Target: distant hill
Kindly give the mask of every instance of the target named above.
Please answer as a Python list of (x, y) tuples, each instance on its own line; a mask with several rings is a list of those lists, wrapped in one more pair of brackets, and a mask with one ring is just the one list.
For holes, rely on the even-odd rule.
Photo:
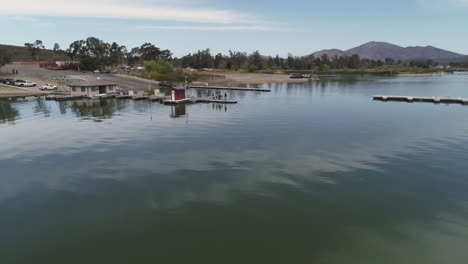
[(384, 42), (370, 42), (345, 51), (335, 49), (329, 50), (325, 50), (313, 53), (314, 56), (321, 56), (324, 54), (328, 54), (328, 56), (345, 55), (352, 56), (350, 55), (358, 54), (361, 58), (365, 58), (375, 60), (384, 60), (387, 58), (391, 58), (395, 60), (409, 61), (410, 60), (426, 60), (430, 59), (435, 61), (448, 62), (459, 59), (464, 57), (465, 55), (445, 50), (430, 46), (422, 47), (418, 46), (414, 47), (404, 47)]
[[(0, 44), (0, 50), (7, 54), (11, 61), (24, 62), (28, 62), (35, 61), (31, 54), (30, 50), (28, 48), (19, 46), (5, 45)], [(56, 61), (71, 60), (64, 52), (55, 52), (52, 50), (45, 49), (41, 50), (38, 56), (38, 61)]]
[(329, 57), (340, 56), (346, 55), (344, 51), (337, 49), (327, 49), (329, 50), (324, 50), (316, 52), (312, 54), (315, 57), (321, 57), (322, 55), (327, 54)]

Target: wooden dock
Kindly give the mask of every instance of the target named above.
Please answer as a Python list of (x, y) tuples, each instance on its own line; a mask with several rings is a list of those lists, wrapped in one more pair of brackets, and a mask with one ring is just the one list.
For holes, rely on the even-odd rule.
[(64, 95), (49, 95), (44, 98), (47, 100), (63, 101), (76, 100), (86, 99), (88, 97), (83, 96), (80, 96)]
[(271, 90), (270, 89), (258, 88), (237, 87), (230, 87), (212, 86), (190, 86), (187, 88), (200, 89), (205, 89), (224, 90), (233, 90), (246, 91), (250, 91), (267, 92), (271, 92)]
[(97, 100), (104, 99), (111, 99), (116, 97), (116, 95), (114, 94), (100, 94), (102, 95), (90, 96), (87, 98)]
[(159, 101), (161, 102), (167, 99), (170, 99), (170, 96), (166, 96), (163, 94), (159, 95), (153, 95), (149, 97), (149, 100), (154, 101)]
[(132, 96), (132, 99), (136, 101), (141, 100), (146, 100), (150, 99), (150, 96), (148, 95), (134, 95), (136, 96)]
[(58, 95), (50, 95), (46, 97), (46, 100), (66, 101), (71, 100), (94, 99), (128, 99), (137, 101), (140, 100), (145, 100), (158, 101), (167, 105), (187, 104), (202, 103), (232, 104), (237, 104), (237, 100), (223, 99), (218, 99), (210, 97), (188, 97), (183, 100), (172, 101), (169, 96), (162, 95), (152, 95), (154, 96), (142, 95), (133, 96), (127, 95), (116, 95), (96, 96), (92, 97), (84, 96)]
[(209, 103), (228, 104), (237, 104), (237, 101), (235, 100), (214, 99), (210, 97), (198, 98), (200, 97), (190, 97), (192, 98), (187, 98), (183, 100), (174, 101), (170, 100), (163, 100), (164, 104), (173, 105), (180, 104), (184, 104), (203, 103)]
[(383, 101), (387, 101), (412, 102), (424, 102), (435, 103), (456, 104), (464, 104), (462, 105), (468, 104), (468, 98), (456, 97), (457, 98), (451, 97), (424, 97), (402, 96), (393, 96), (381, 95), (377, 95), (373, 97), (374, 100)]
[(129, 95), (116, 95), (115, 98), (118, 99), (132, 99), (133, 96)]
[(237, 104), (237, 102), (236, 100), (222, 99), (215, 99), (208, 97), (206, 98), (194, 98), (192, 99), (194, 103), (211, 103), (228, 104)]

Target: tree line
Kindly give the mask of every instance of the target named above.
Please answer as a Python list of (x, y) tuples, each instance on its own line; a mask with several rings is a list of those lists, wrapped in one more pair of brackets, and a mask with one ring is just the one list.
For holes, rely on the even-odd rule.
[(462, 62), (450, 63), (451, 68), (452, 67), (461, 68), (468, 68), (468, 60), (464, 62)]
[(372, 69), (385, 66), (417, 67), (426, 68), (437, 66), (437, 63), (431, 60), (418, 61), (418, 60), (404, 62), (400, 60), (397, 61), (391, 58), (387, 58), (384, 60), (374, 60), (363, 58), (356, 54), (351, 56), (330, 56), (326, 54), (316, 57), (312, 55), (299, 57), (288, 54), (287, 58), (283, 58), (277, 55), (274, 57), (261, 55), (258, 51), (248, 54), (244, 52), (234, 51), (229, 51), (229, 55), (224, 55), (220, 53), (212, 55), (209, 48), (185, 56), (179, 59), (174, 59), (174, 64), (179, 67), (199, 69), (209, 68), (209, 69), (232, 70), (247, 70), (251, 72), (267, 69), (272, 70), (320, 70), (324, 71), (328, 70), (345, 69)]
[[(263, 70), (315, 70), (322, 71), (344, 69), (373, 69), (385, 66), (428, 68), (434, 67), (438, 64), (432, 60), (412, 61), (404, 61), (387, 58), (383, 60), (374, 60), (362, 58), (358, 55), (346, 56), (330, 56), (326, 54), (316, 57), (312, 55), (306, 56), (294, 56), (290, 54), (285, 58), (278, 56), (264, 56), (258, 51), (249, 54), (245, 52), (229, 50), (227, 55), (220, 53), (212, 54), (210, 49), (201, 50), (179, 58), (173, 58), (171, 50), (160, 48), (151, 43), (145, 43), (138, 47), (128, 48), (115, 42), (109, 43), (94, 37), (72, 42), (65, 50), (61, 50), (59, 44), (54, 45), (53, 51), (67, 56), (72, 60), (79, 60), (81, 70), (90, 70), (112, 68), (122, 65), (136, 66), (143, 65), (145, 61), (156, 61), (163, 59), (172, 63), (175, 67), (182, 68), (228, 70), (242, 70), (252, 72)], [(30, 51), (32, 57), (38, 60), (38, 54), (45, 48), (41, 39), (34, 42), (24, 44)]]
[[(85, 70), (92, 70), (110, 68), (125, 64), (130, 66), (141, 65), (146, 61), (157, 60), (161, 58), (168, 61), (172, 61), (172, 54), (170, 50), (160, 48), (151, 43), (145, 43), (140, 46), (129, 49), (125, 46), (115, 42), (109, 43), (94, 37), (89, 37), (83, 40), (77, 40), (71, 43), (66, 49), (62, 50), (59, 44), (55, 42), (53, 49), (54, 53), (66, 55), (71, 60), (80, 61), (80, 69)], [(46, 49), (41, 40), (37, 40), (30, 43), (25, 43), (24, 46), (29, 50), (30, 54), (34, 60), (39, 60), (39, 55)]]
[(79, 40), (72, 42), (66, 51), (66, 54), (73, 60), (80, 59), (80, 68), (84, 70), (103, 69), (109, 67), (114, 67), (125, 64), (132, 66), (138, 65), (142, 65), (144, 61), (150, 61), (157, 60), (161, 58), (168, 61), (172, 60), (172, 53), (168, 50), (164, 50), (151, 43), (145, 43), (140, 46), (129, 49), (125, 46), (119, 44), (115, 42), (111, 43), (107, 43), (95, 37), (90, 37), (85, 40)]

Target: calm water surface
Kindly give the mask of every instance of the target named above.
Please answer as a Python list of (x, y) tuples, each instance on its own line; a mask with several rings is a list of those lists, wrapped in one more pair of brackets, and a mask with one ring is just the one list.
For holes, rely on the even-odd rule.
[(371, 96), (375, 94), (468, 97), (468, 75), (457, 74), (431, 77), (352, 77), (329, 79), (320, 83), (264, 85), (272, 89), (272, 93), (228, 92), (228, 96), (238, 100), (240, 104), (226, 106), (207, 104), (172, 107), (146, 102), (120, 101), (99, 101), (0, 103), (0, 263), (235, 263), (466, 263), (468, 254), (468, 106), (373, 102)]

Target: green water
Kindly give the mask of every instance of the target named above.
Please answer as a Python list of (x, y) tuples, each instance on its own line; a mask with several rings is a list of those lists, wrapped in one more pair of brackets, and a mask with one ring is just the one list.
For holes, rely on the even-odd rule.
[[(237, 105), (202, 104), (177, 107), (162, 106), (157, 103), (112, 100), (63, 102), (37, 101), (18, 103), (0, 102), (0, 263), (81, 263), (374, 263), (467, 263), (468, 256), (468, 106), (418, 103), (388, 103), (371, 101), (374, 94), (425, 96), (468, 96), (468, 75), (457, 74), (429, 77), (361, 77), (329, 78), (319, 83), (263, 85), (272, 93), (228, 92), (228, 97), (240, 101)], [(211, 91), (197, 91), (203, 96)]]

